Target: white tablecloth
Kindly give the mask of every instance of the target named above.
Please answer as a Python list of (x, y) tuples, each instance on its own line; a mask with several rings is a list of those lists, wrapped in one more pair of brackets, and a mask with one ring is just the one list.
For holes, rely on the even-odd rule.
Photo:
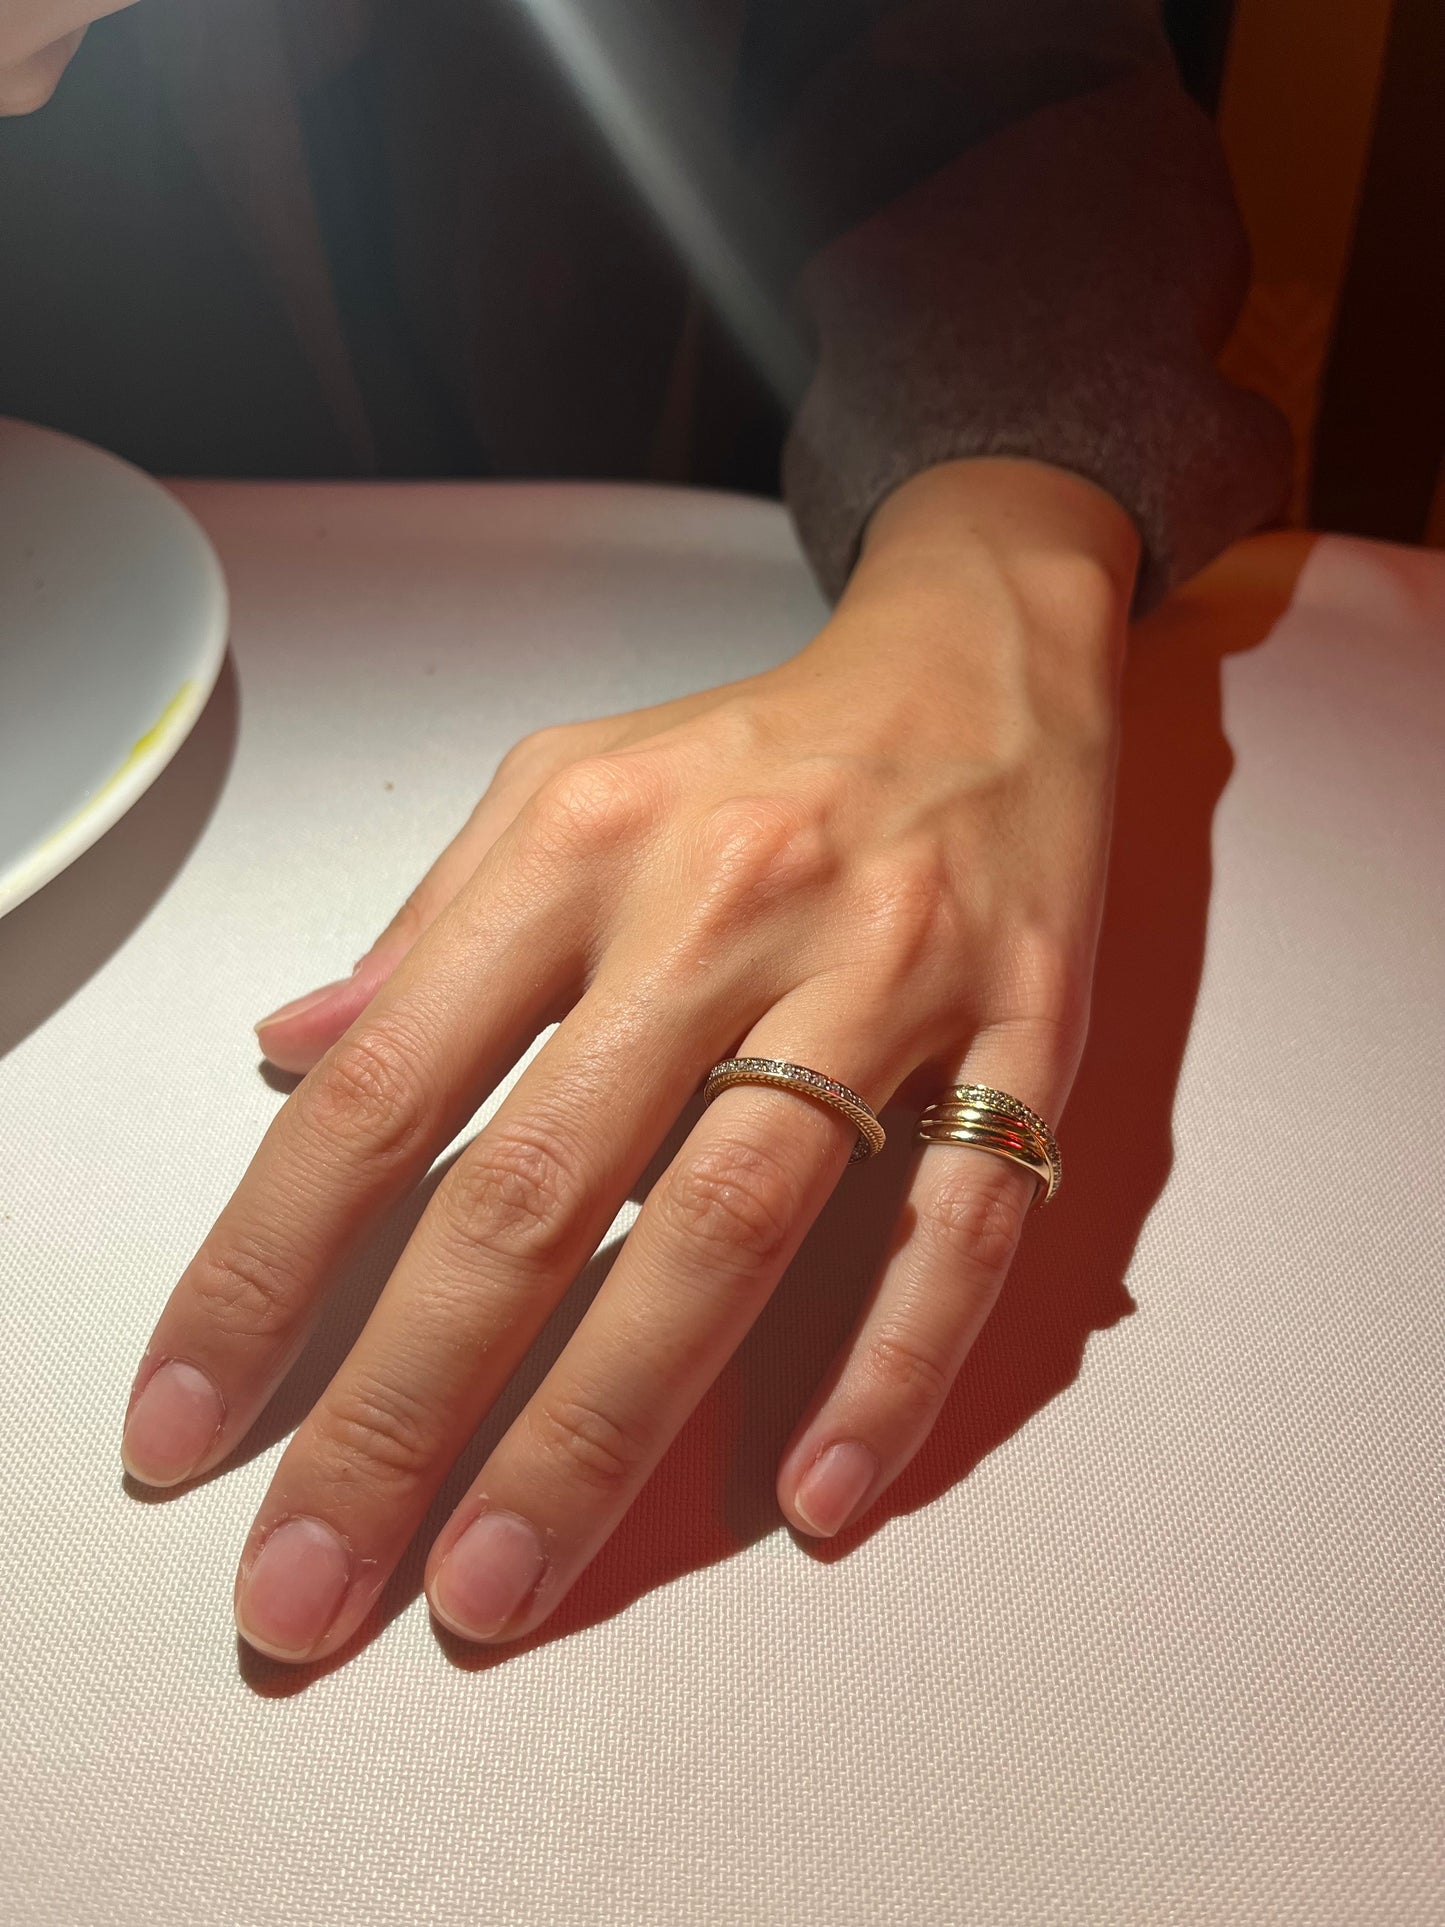
[(190, 744), (129, 818), (0, 930), (0, 1916), (26, 1925), (220, 1923), (1001, 1927), (1006, 1923), (1437, 1923), (1445, 1917), (1445, 1426), (1445, 1215), (1438, 1172), (1445, 1035), (1445, 559), (1341, 540), (1252, 543), (1147, 628), (1133, 646), (1119, 832), (1090, 1052), (1061, 1130), (1067, 1173), (922, 1459), (843, 1549), (815, 1556), (782, 1527), (771, 1493), (778, 1446), (856, 1305), (897, 1191), (897, 1162), (854, 1172), (760, 1326), (574, 1600), (534, 1644), (470, 1659), (432, 1632), (412, 1557), (371, 1636), (341, 1665), (296, 1673), (238, 1653), (229, 1610), (234, 1560), (285, 1436), (338, 1359), (407, 1228), (401, 1222), (343, 1285), (341, 1308), (232, 1469), (168, 1504), (125, 1491), (115, 1449), (129, 1378), (162, 1301), (283, 1098), (257, 1069), (254, 1016), (350, 965), (462, 817), (510, 740), (538, 724), (655, 700), (774, 661), (801, 643), (821, 612), (778, 510), (644, 489), (188, 486), (182, 492), (217, 542), (234, 594), (234, 662)]

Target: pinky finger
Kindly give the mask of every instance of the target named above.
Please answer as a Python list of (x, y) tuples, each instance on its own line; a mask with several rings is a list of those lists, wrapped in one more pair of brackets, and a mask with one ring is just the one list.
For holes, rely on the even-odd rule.
[(310, 1070), (357, 1018), (413, 947), (462, 889), (543, 778), (564, 759), (555, 754), (548, 761), (545, 746), (519, 766), (507, 758), (480, 802), (349, 976), (300, 996), (256, 1023), (257, 1036), (268, 1060), (282, 1070), (299, 1074)]
[(810, 1536), (829, 1537), (841, 1530), (897, 1478), (927, 1439), (957, 1376), (1003, 1287), (1038, 1188), (1034, 1175), (998, 1155), (968, 1146), (936, 1144), (923, 1147), (907, 1201), (908, 1231), (887, 1260), (859, 1323), (848, 1340), (814, 1411), (803, 1422), (783, 1455), (778, 1478), (779, 1503), (791, 1522)]

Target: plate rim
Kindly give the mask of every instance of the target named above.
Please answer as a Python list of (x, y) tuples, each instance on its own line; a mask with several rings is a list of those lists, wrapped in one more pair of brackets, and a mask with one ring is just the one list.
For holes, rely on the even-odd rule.
[(0, 434), (11, 427), (83, 450), (86, 456), (127, 472), (163, 499), (192, 539), (202, 571), (210, 576), (214, 594), (212, 619), (197, 648), (195, 667), (152, 726), (138, 740), (124, 760), (66, 822), (0, 872), (0, 918), (17, 908), (89, 849), (128, 812), (165, 769), (193, 729), (216, 686), (228, 647), (230, 608), (226, 578), (213, 544), (197, 517), (165, 484), (134, 463), (82, 438), (18, 418), (0, 415)]

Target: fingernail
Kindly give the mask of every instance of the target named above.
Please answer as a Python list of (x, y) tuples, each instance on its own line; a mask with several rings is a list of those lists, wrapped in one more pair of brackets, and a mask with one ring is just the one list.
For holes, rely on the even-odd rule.
[(318, 1007), (352, 980), (343, 979), (315, 990), (279, 1008), (260, 1020), (254, 1027), (258, 1033), (276, 1024), (296, 1018)]
[(223, 1422), (224, 1408), (220, 1393), (205, 1372), (185, 1362), (172, 1359), (156, 1369), (132, 1409), (126, 1422), (121, 1449), (122, 1460), (128, 1474), (145, 1484), (164, 1488), (181, 1482), (201, 1463), (215, 1440)]
[(531, 1594), (543, 1569), (544, 1555), (536, 1533), (528, 1522), (512, 1513), (489, 1510), (471, 1524), (447, 1555), (429, 1591), (433, 1611), (453, 1631), (468, 1639), (497, 1636)]
[(317, 1519), (296, 1516), (274, 1528), (248, 1571), (237, 1601), (236, 1616), (240, 1633), (249, 1643), (274, 1656), (287, 1659), (303, 1658), (316, 1646), (331, 1625), (350, 1583), (351, 1557), (342, 1541), (331, 1527)]
[(794, 1500), (795, 1510), (812, 1531), (822, 1536), (833, 1536), (841, 1527), (879, 1476), (879, 1463), (874, 1453), (857, 1441), (841, 1441), (825, 1449), (799, 1484)]

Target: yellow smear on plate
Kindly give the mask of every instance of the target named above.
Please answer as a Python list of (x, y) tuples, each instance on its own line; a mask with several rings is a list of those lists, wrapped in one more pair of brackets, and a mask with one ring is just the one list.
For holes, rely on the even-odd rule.
[(51, 833), (35, 851), (33, 860), (39, 859), (58, 840), (67, 837), (82, 820), (96, 810), (138, 764), (154, 750), (188, 700), (194, 687), (194, 680), (187, 678), (169, 700), (155, 723), (136, 740), (119, 766), (85, 801), (72, 817)]

